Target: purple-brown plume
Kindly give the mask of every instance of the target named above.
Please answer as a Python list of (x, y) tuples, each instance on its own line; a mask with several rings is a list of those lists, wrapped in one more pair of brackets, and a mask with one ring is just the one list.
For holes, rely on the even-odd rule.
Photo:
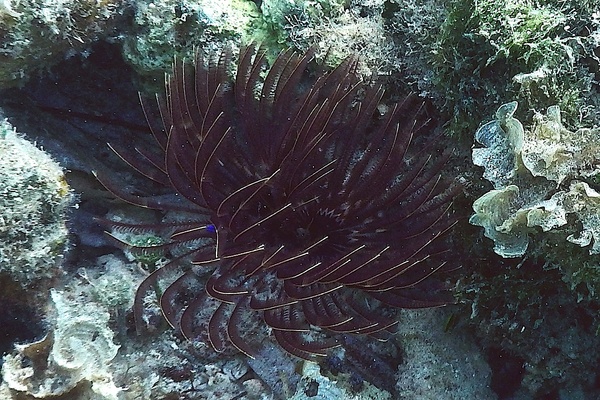
[(256, 353), (254, 339), (245, 334), (251, 316), (258, 316), (272, 331), (274, 338), (287, 352), (306, 359), (325, 354), (329, 348), (339, 345), (338, 334), (361, 334), (384, 340), (397, 324), (388, 309), (433, 307), (448, 303), (449, 295), (432, 275), (457, 265), (449, 260), (449, 249), (443, 237), (457, 220), (450, 215), (450, 204), (458, 189), (441, 176), (447, 154), (434, 155), (433, 146), (427, 145), (432, 123), (423, 117), (422, 102), (412, 95), (380, 115), (377, 110), (383, 95), (382, 86), (364, 83), (355, 74), (356, 58), (348, 58), (333, 71), (312, 76), (306, 71), (313, 52), (299, 55), (290, 50), (280, 55), (268, 69), (264, 51), (251, 45), (241, 51), (235, 76), (231, 77), (231, 53), (225, 50), (214, 61), (198, 56), (192, 65), (176, 61), (166, 84), (166, 95), (158, 100), (163, 127), (151, 129), (159, 151), (115, 149), (116, 153), (141, 174), (172, 189), (181, 201), (168, 202), (125, 193), (100, 175), (105, 186), (124, 201), (150, 208), (182, 214), (161, 224), (133, 225), (109, 221), (112, 229), (155, 233), (164, 237), (165, 243), (153, 246), (130, 246), (135, 252), (159, 251), (173, 258), (170, 263), (149, 274), (139, 287), (134, 308), (138, 329), (144, 330), (145, 302), (158, 291), (160, 307), (166, 320), (189, 340), (208, 340), (216, 351), (223, 351), (229, 343), (250, 356)]

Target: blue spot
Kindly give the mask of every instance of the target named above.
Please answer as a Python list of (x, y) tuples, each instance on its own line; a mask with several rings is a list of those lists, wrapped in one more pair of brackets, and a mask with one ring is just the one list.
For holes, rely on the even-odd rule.
[(215, 225), (211, 224), (209, 224), (208, 226), (207, 224), (206, 230), (211, 233), (215, 233), (216, 232), (216, 228)]

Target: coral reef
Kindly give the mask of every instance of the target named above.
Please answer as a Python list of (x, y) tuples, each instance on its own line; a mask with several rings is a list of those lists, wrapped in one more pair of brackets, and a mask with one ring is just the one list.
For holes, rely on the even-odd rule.
[(124, 9), (124, 0), (94, 1), (83, 0), (23, 0), (19, 1), (5, 0), (0, 4), (0, 86), (4, 87), (22, 84), (34, 71), (49, 67), (66, 57), (86, 50), (95, 40), (112, 38), (112, 30)]
[[(549, 107), (545, 114), (535, 112), (532, 126), (524, 128), (513, 116), (517, 103), (509, 103), (500, 107), (495, 120), (482, 126), (476, 133), (476, 140), (485, 147), (473, 149), (473, 162), (485, 169), (484, 176), (496, 187), (474, 202), (471, 223), (483, 227), (485, 236), (493, 240), (495, 253), (505, 258), (521, 258), (513, 262), (489, 258), (494, 261), (464, 282), (463, 295), (471, 304), (471, 318), (486, 347), (503, 349), (507, 358), (518, 359), (523, 371), (522, 386), (515, 389), (521, 395), (545, 395), (562, 391), (570, 391), (591, 396), (598, 374), (589, 367), (598, 361), (588, 352), (599, 344), (600, 320), (594, 310), (598, 310), (600, 283), (600, 266), (597, 256), (600, 250), (600, 195), (597, 191), (598, 166), (596, 160), (600, 137), (598, 128), (582, 128), (572, 131), (563, 126), (560, 109), (556, 106)], [(571, 310), (567, 317), (562, 310)]]
[(0, 126), (0, 204), (2, 211), (0, 218), (0, 273), (7, 274), (15, 281), (27, 287), (33, 282), (53, 277), (58, 274), (68, 242), (68, 233), (66, 222), (68, 208), (73, 204), (73, 198), (61, 167), (47, 154), (25, 139), (6, 121), (1, 121)]
[[(314, 1), (164, 1), (0, 0), (0, 88), (14, 87), (1, 93), (0, 104), (13, 125), (29, 133), (70, 172), (67, 178), (80, 197), (80, 208), (71, 210), (72, 250), (66, 263), (67, 232), (63, 221), (72, 196), (56, 163), (19, 138), (8, 124), (2, 124), (0, 142), (2, 154), (0, 178), (16, 185), (0, 188), (4, 212), (0, 220), (0, 300), (8, 309), (0, 320), (2, 340), (0, 350), (8, 354), (2, 367), (1, 399), (43, 397), (54, 373), (65, 379), (55, 387), (66, 392), (62, 398), (177, 399), (235, 398), (250, 399), (320, 396), (326, 391), (358, 397), (368, 382), (397, 396), (460, 396), (464, 398), (597, 398), (600, 375), (597, 370), (600, 324), (598, 316), (600, 230), (597, 137), (600, 124), (598, 81), (600, 74), (600, 18), (595, 1), (390, 0)], [(441, 312), (468, 316), (487, 359), (483, 361), (462, 326), (443, 334), (443, 318), (404, 313), (392, 349), (381, 345), (392, 364), (359, 343), (345, 353), (335, 353), (346, 365), (337, 374), (323, 364), (302, 370), (266, 338), (258, 361), (226, 353), (215, 356), (207, 343), (191, 344), (162, 327), (159, 307), (152, 309), (147, 322), (156, 329), (141, 336), (134, 334), (131, 301), (137, 286), (152, 269), (165, 263), (161, 253), (118, 252), (105, 246), (109, 239), (93, 221), (93, 216), (118, 216), (122, 222), (161, 222), (165, 216), (150, 210), (138, 215), (132, 208), (108, 200), (88, 171), (110, 165), (131, 190), (139, 181), (114, 163), (104, 143), (122, 147), (146, 140), (145, 122), (137, 104), (136, 90), (162, 91), (162, 72), (169, 68), (173, 55), (190, 58), (194, 47), (206, 53), (226, 45), (234, 48), (244, 41), (263, 43), (269, 64), (280, 50), (290, 47), (303, 50), (313, 47), (318, 59), (329, 51), (328, 63), (336, 64), (350, 53), (360, 53), (359, 74), (373, 76), (388, 89), (382, 103), (392, 103), (410, 90), (430, 99), (451, 121), (446, 126), (466, 160), (475, 126), (502, 105), (495, 119), (477, 131), (478, 148), (473, 151), (473, 163), (484, 168), (484, 183), (476, 167), (458, 157), (449, 167), (471, 181), (466, 193), (476, 198), (472, 223), (455, 243), (471, 251), (461, 260), (470, 268), (457, 289), (462, 314), (454, 307)], [(96, 329), (107, 350), (102, 365), (107, 392), (81, 367), (59, 368), (50, 355), (56, 343), (51, 333), (59, 330), (57, 304), (66, 318), (77, 318), (74, 301), (103, 319)], [(126, 232), (117, 238), (135, 245), (161, 246), (163, 238)], [(37, 180), (41, 167), (55, 170), (51, 179)], [(17, 147), (24, 147), (31, 157), (13, 156)], [(58, 300), (47, 301), (49, 285), (61, 288), (52, 292)], [(45, 319), (50, 329), (48, 337), (41, 341)], [(21, 202), (20, 190), (35, 202)], [(273, 365), (291, 379), (272, 373)], [(454, 205), (470, 209), (465, 200)], [(388, 385), (372, 378), (380, 374)], [(95, 343), (78, 343), (80, 350)], [(489, 383), (494, 394), (481, 387)]]

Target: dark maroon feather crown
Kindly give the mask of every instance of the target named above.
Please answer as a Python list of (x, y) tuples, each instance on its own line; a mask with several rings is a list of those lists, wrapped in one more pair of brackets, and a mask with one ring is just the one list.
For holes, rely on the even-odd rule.
[(267, 70), (265, 52), (251, 45), (241, 51), (235, 77), (230, 78), (231, 52), (223, 51), (216, 60), (207, 61), (198, 55), (193, 65), (176, 61), (166, 84), (166, 96), (158, 101), (164, 127), (152, 129), (160, 151), (114, 149), (117, 154), (141, 174), (174, 190), (184, 201), (170, 202), (125, 193), (100, 175), (100, 179), (113, 194), (130, 203), (160, 210), (181, 212), (184, 217), (159, 224), (135, 225), (109, 221), (112, 230), (152, 231), (165, 237), (165, 243), (153, 246), (129, 246), (134, 252), (160, 251), (174, 259), (148, 276), (138, 288), (134, 308), (138, 330), (144, 330), (145, 301), (161, 286), (159, 303), (165, 319), (191, 341), (206, 338), (217, 351), (224, 351), (228, 342), (251, 357), (257, 351), (245, 331), (249, 315), (260, 315), (284, 350), (303, 358), (312, 358), (339, 344), (338, 334), (365, 334), (384, 340), (396, 324), (389, 307), (414, 308), (441, 306), (449, 301), (448, 294), (432, 275), (456, 266), (448, 262), (448, 246), (443, 237), (457, 220), (450, 215), (450, 205), (459, 188), (440, 177), (447, 154), (434, 155), (429, 145), (416, 146), (414, 138), (430, 129), (431, 122), (423, 119), (422, 104), (412, 95), (377, 116), (383, 87), (362, 83), (355, 73), (356, 58), (350, 57), (329, 73), (310, 76), (306, 71), (313, 54), (282, 53)]

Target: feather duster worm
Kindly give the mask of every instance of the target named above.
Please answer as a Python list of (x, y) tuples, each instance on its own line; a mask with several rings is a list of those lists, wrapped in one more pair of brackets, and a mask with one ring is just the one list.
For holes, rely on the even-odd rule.
[[(180, 201), (170, 202), (127, 194), (102, 176), (98, 177), (113, 194), (128, 202), (153, 209), (181, 211), (187, 218), (159, 224), (137, 225), (108, 221), (113, 230), (153, 231), (165, 236), (165, 243), (152, 246), (129, 246), (134, 252), (157, 251), (177, 255), (169, 264), (151, 273), (138, 288), (134, 308), (137, 327), (142, 331), (147, 299), (162, 284), (158, 301), (165, 319), (191, 341), (206, 338), (216, 351), (223, 351), (229, 343), (250, 357), (257, 352), (242, 328), (249, 315), (260, 316), (282, 348), (295, 355), (307, 359), (326, 354), (328, 349), (339, 345), (338, 334), (362, 334), (385, 340), (397, 322), (385, 311), (391, 307), (415, 308), (439, 306), (448, 303), (448, 294), (430, 276), (451, 267), (447, 260), (448, 247), (442, 238), (455, 222), (449, 210), (458, 187), (440, 178), (448, 154), (432, 155), (428, 146), (417, 149), (413, 142), (432, 126), (423, 116), (422, 104), (412, 95), (377, 117), (383, 87), (364, 83), (355, 74), (357, 59), (350, 57), (331, 72), (312, 76), (306, 72), (313, 53), (299, 55), (290, 50), (279, 55), (270, 68), (266, 67), (265, 52), (251, 45), (241, 51), (235, 76), (230, 76), (232, 54), (226, 50), (210, 61), (198, 55), (192, 65), (175, 60), (172, 74), (166, 78), (166, 95), (158, 100), (163, 127), (151, 129), (160, 151), (114, 149), (117, 154), (141, 174), (176, 191)], [(207, 309), (208, 301), (217, 305)]]

